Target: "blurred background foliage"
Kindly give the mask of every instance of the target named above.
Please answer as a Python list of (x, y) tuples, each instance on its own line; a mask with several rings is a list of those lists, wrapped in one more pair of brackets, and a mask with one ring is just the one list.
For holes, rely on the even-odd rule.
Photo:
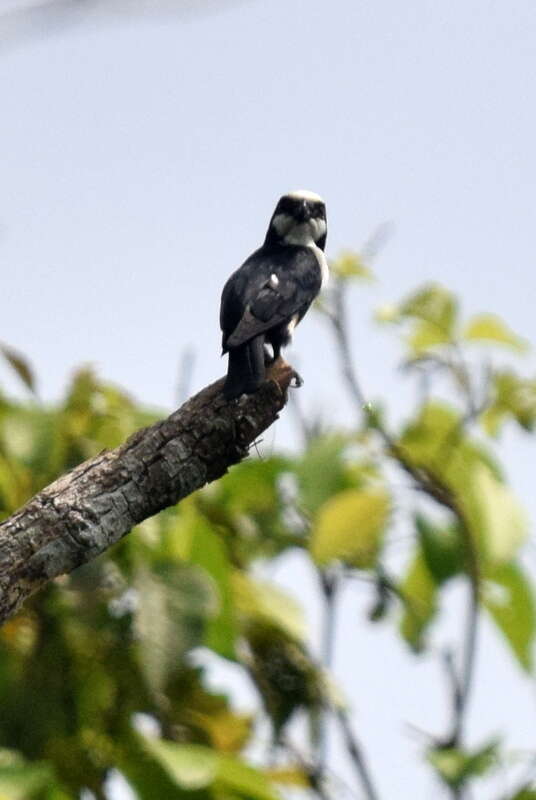
[[(251, 457), (219, 481), (144, 523), (104, 556), (49, 585), (0, 630), (0, 799), (5, 800), (65, 800), (89, 793), (98, 798), (109, 796), (109, 771), (119, 771), (140, 800), (183, 798), (202, 800), (270, 800), (293, 796), (341, 797), (325, 759), (326, 718), (338, 721), (357, 780), (351, 796), (378, 797), (361, 744), (356, 738), (343, 690), (330, 677), (337, 597), (346, 581), (359, 577), (370, 596), (370, 613), (358, 625), (386, 624), (419, 657), (425, 652), (446, 585), (456, 581), (468, 587), (467, 619), (460, 622), (460, 651), (441, 654), (450, 679), (451, 725), (442, 737), (427, 737), (423, 756), (448, 796), (464, 798), (479, 778), (504, 764), (509, 745), (492, 738), (468, 749), (463, 725), (474, 677), (478, 621), (487, 613), (523, 673), (532, 673), (536, 621), (533, 584), (522, 555), (529, 528), (522, 506), (509, 487), (500, 457), (500, 431), (512, 424), (531, 434), (536, 420), (536, 380), (523, 376), (514, 362), (528, 347), (501, 319), (486, 313), (463, 320), (457, 298), (441, 285), (424, 285), (400, 303), (378, 309), (377, 320), (400, 336), (405, 371), (416, 383), (414, 408), (402, 425), (390, 423), (387, 403), (369, 402), (360, 385), (348, 335), (349, 300), (356, 284), (373, 276), (358, 254), (344, 253), (332, 264), (334, 278), (317, 309), (333, 332), (341, 360), (341, 383), (353, 396), (358, 421), (352, 429), (340, 429), (332, 419), (328, 428), (304, 419), (294, 403), (304, 440), (300, 452)], [(159, 417), (84, 367), (73, 376), (63, 401), (51, 409), (39, 401), (35, 373), (25, 358), (4, 344), (0, 353), (19, 377), (28, 396), (20, 400), (0, 394), (0, 515), (5, 519), (36, 492), (81, 461), (120, 444), (129, 434)], [(299, 601), (266, 579), (270, 564), (292, 550), (299, 549), (315, 570), (326, 611), (321, 652), (315, 655)], [(247, 713), (236, 710), (230, 697), (215, 692), (195, 655), (202, 648), (237, 666), (257, 689), (258, 704)], [(497, 800), (531, 800), (536, 794), (530, 771), (515, 789)], [(388, 547), (402, 525), (412, 533), (403, 556)], [(410, 493), (417, 498), (405, 520), (400, 495)], [(306, 733), (296, 735), (290, 723), (298, 716), (307, 721)], [(268, 719), (272, 735), (259, 745), (259, 731)]]

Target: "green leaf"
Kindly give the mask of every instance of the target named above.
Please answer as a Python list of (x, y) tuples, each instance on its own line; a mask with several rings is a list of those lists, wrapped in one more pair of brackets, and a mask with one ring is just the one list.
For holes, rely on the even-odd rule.
[(503, 422), (509, 417), (514, 419), (524, 430), (532, 431), (536, 420), (536, 381), (521, 378), (510, 370), (503, 370), (493, 374), (491, 392), (492, 398), (490, 403), (483, 413), (481, 418), (484, 428), (489, 435), (497, 435)]
[(160, 739), (145, 737), (145, 748), (160, 764), (165, 770), (171, 779), (181, 788), (189, 790), (195, 790), (205, 788), (214, 783), (218, 770), (218, 754), (209, 748), (198, 745), (178, 744)]
[(400, 625), (400, 631), (403, 637), (415, 652), (423, 648), (423, 636), (428, 626), (436, 614), (437, 608), (436, 596), (437, 592), (436, 584), (426, 562), (420, 547), (411, 563), (405, 578), (399, 588), (401, 597), (404, 603), (404, 611)]
[(390, 512), (390, 499), (386, 491), (380, 488), (361, 489), (348, 489), (339, 493), (330, 499), (320, 508), (314, 521), (310, 545), (311, 554), (317, 564), (324, 565), (337, 559), (349, 565), (364, 569), (374, 566), (381, 545), (383, 533), (388, 521)]
[(218, 769), (217, 782), (225, 791), (229, 790), (244, 800), (277, 800), (278, 796), (267, 777), (258, 770), (233, 757), (220, 755), (218, 759)]
[(510, 561), (526, 538), (528, 531), (528, 524), (526, 515), (512, 491), (497, 479), (486, 466), (480, 464), (473, 467), (470, 482), (464, 487), (462, 496), (463, 504), (469, 526), (476, 543), (487, 563), (498, 564)]
[(440, 285), (434, 284), (429, 284), (416, 292), (403, 302), (399, 308), (400, 317), (412, 318), (425, 321), (437, 328), (450, 338), (453, 334), (457, 315), (457, 303), (453, 294)]
[(292, 788), (311, 789), (311, 780), (309, 776), (302, 766), (292, 766), (272, 767), (265, 771), (271, 781)]
[(330, 270), (333, 275), (342, 279), (357, 278), (367, 280), (372, 280), (374, 276), (372, 271), (365, 265), (361, 257), (357, 253), (349, 251), (343, 251), (330, 265)]
[(533, 666), (533, 653), (536, 628), (536, 610), (534, 594), (530, 579), (516, 563), (501, 564), (488, 576), (483, 597), (484, 604), (494, 621), (505, 637), (520, 665), (526, 670), (530, 672)]
[(213, 788), (215, 797), (223, 796), (246, 800), (277, 800), (278, 796), (265, 776), (261, 772), (232, 756), (221, 754), (205, 746), (189, 744), (183, 744), (157, 739), (144, 738), (144, 746), (146, 750), (164, 770), (168, 777), (176, 784), (177, 788), (191, 792)]
[(430, 402), (420, 408), (416, 418), (406, 427), (400, 440), (400, 444), (404, 453), (415, 466), (424, 468), (462, 498), (470, 489), (475, 469), (485, 466), (499, 479), (500, 472), (490, 453), (483, 445), (472, 440), (468, 437), (461, 422), (460, 414), (446, 405), (438, 402)]
[(192, 562), (197, 564), (206, 570), (213, 580), (218, 597), (218, 614), (208, 620), (206, 628), (206, 645), (216, 652), (225, 657), (235, 659), (235, 641), (237, 633), (231, 578), (231, 567), (226, 549), (223, 541), (209, 529), (205, 528), (199, 532), (192, 543), (190, 558)]
[(428, 569), (437, 584), (442, 584), (461, 571), (463, 563), (463, 547), (458, 529), (452, 525), (438, 525), (434, 524), (422, 514), (416, 514), (415, 523), (424, 558)]
[(231, 558), (244, 565), (262, 556), (272, 557), (287, 548), (291, 539), (294, 544), (295, 536), (285, 524), (283, 517), (286, 505), (282, 488), (282, 479), (291, 472), (293, 461), (278, 456), (265, 459), (250, 459), (236, 466), (221, 480), (207, 487), (198, 497), (199, 506), (208, 521), (227, 538)]
[(140, 664), (153, 691), (161, 692), (173, 671), (181, 668), (184, 657), (189, 650), (202, 642), (204, 627), (207, 620), (215, 616), (218, 610), (217, 599), (212, 585), (207, 576), (196, 567), (169, 563), (154, 565), (151, 571), (144, 566), (139, 567), (134, 582), (138, 593), (138, 605), (135, 618), (135, 624), (139, 642)]
[(41, 796), (44, 791), (54, 784), (53, 771), (50, 765), (46, 763), (27, 763), (17, 752), (6, 750), (0, 750), (0, 798), (7, 800), (31, 800)]
[(186, 561), (197, 565), (207, 572), (211, 579), (218, 606), (217, 614), (207, 620), (205, 643), (221, 655), (233, 659), (235, 655), (236, 624), (231, 583), (231, 564), (226, 541), (216, 533), (204, 515), (199, 512), (195, 498), (184, 500), (178, 509), (168, 515), (169, 524), (160, 539), (162, 558)]
[(427, 759), (434, 767), (443, 781), (448, 785), (454, 788), (460, 788), (468, 779), (484, 774), (497, 764), (498, 741), (494, 741), (473, 752), (464, 751), (456, 748), (436, 748), (427, 752)]
[(251, 459), (235, 466), (222, 480), (219, 488), (222, 501), (233, 513), (252, 514), (259, 514), (273, 512), (278, 506), (280, 502), (278, 483), (279, 477), (289, 467), (289, 461), (279, 457), (274, 457), (265, 460)]
[(36, 382), (33, 370), (28, 360), (15, 350), (5, 345), (0, 345), (0, 352), (11, 367), (16, 373), (25, 386), (35, 395), (36, 389)]
[(433, 347), (446, 344), (450, 342), (452, 338), (448, 330), (446, 330), (433, 323), (426, 320), (422, 320), (415, 323), (412, 330), (407, 338), (407, 342), (411, 350), (414, 355), (421, 355)]
[(341, 490), (359, 485), (359, 479), (352, 470), (345, 455), (349, 444), (349, 437), (339, 434), (327, 434), (315, 438), (309, 445), (302, 457), (297, 463), (295, 469), (300, 491), (299, 500), (306, 511), (313, 513), (332, 496)]
[(281, 629), (263, 621), (252, 619), (245, 630), (248, 648), (246, 658), (247, 667), (261, 696), (273, 727), (274, 741), (278, 739), (284, 727), (298, 710), (306, 712), (312, 728), (311, 733), (313, 737), (316, 733), (316, 725), (319, 710), (326, 697), (326, 689), (324, 677), (310, 657), (305, 647)]
[(515, 793), (509, 800), (536, 800), (536, 788), (531, 788), (527, 787)]
[[(174, 764), (173, 752), (168, 749), (179, 746), (174, 744), (132, 733), (119, 751), (118, 767), (140, 800), (206, 800), (213, 800), (213, 793), (207, 786), (211, 788), (215, 774), (215, 766), (204, 762), (203, 755), (194, 756), (192, 768), (184, 764), (184, 755), (180, 753)], [(215, 752), (207, 748), (200, 748), (207, 751), (209, 759), (215, 760)], [(187, 788), (188, 781), (193, 781), (199, 788)], [(208, 780), (200, 788), (199, 783), (204, 780)]]
[(378, 307), (377, 307), (374, 313), (374, 318), (377, 322), (390, 324), (391, 323), (395, 323), (400, 321), (400, 307), (392, 303), (385, 303)]
[(245, 618), (260, 620), (276, 627), (298, 641), (303, 641), (306, 636), (306, 625), (303, 611), (295, 599), (274, 584), (254, 579), (240, 571), (236, 570), (232, 578), (234, 597), (237, 609)]
[(504, 345), (519, 352), (525, 352), (529, 347), (527, 342), (523, 339), (515, 334), (499, 317), (493, 314), (480, 314), (471, 318), (468, 323), (463, 332), (463, 336), (466, 340), (479, 342)]

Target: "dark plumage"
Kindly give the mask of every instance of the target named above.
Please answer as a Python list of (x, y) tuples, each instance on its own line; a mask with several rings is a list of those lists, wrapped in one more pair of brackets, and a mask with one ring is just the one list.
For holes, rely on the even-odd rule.
[[(264, 380), (266, 363), (277, 358), (282, 347), (289, 343), (293, 329), (304, 316), (327, 276), (327, 262), (323, 253), (327, 229), (324, 202), (317, 196), (309, 192), (301, 191), (282, 196), (274, 212), (263, 246), (253, 253), (225, 284), (221, 300), (220, 323), (223, 333), (222, 344), (224, 353), (229, 352), (229, 363), (224, 392), (229, 399), (255, 391)], [(272, 345), (273, 356), (268, 354), (264, 343)]]

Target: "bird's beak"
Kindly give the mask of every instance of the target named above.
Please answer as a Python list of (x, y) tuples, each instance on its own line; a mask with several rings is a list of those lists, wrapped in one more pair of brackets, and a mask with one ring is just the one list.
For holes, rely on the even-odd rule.
[(303, 200), (299, 207), (298, 213), (298, 217), (300, 222), (305, 222), (309, 220), (311, 216), (310, 208), (306, 200)]

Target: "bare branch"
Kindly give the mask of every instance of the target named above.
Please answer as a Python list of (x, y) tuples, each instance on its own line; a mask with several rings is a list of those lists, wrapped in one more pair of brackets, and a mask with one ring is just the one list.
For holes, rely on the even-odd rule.
[(335, 716), (339, 723), (347, 751), (355, 768), (358, 778), (363, 788), (365, 797), (369, 800), (380, 800), (371, 778), (368, 766), (361, 747), (355, 735), (352, 730), (347, 713), (341, 709), (337, 709)]
[(205, 484), (222, 476), (229, 468), (247, 455), (249, 446), (277, 417), (287, 400), (286, 392), (294, 373), (287, 363), (279, 360), (269, 372), (269, 378), (255, 394), (232, 401), (225, 400), (222, 393), (223, 379), (203, 389), (169, 417), (137, 432), (116, 450), (106, 451), (80, 465), (40, 492), (23, 507), (0, 525), (0, 623), (12, 616), (27, 597), (52, 578), (67, 572), (94, 558), (120, 539), (141, 521), (174, 504)]

